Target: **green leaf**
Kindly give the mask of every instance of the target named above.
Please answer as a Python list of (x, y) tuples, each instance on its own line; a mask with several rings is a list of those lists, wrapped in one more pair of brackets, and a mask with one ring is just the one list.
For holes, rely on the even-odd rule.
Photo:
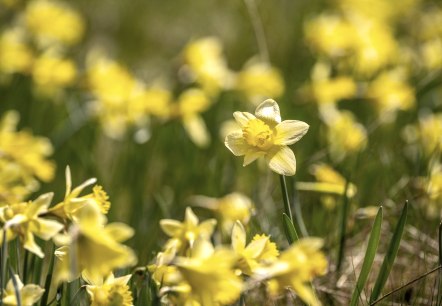
[(283, 213), (283, 221), (285, 233), (289, 244), (291, 244), (299, 239), (298, 237), (299, 237), (293, 224), (291, 220), (287, 214)]
[(350, 183), (349, 179), (348, 181), (347, 179), (346, 183), (343, 196), (342, 195), (343, 202), (341, 206), (340, 216), (339, 223), (339, 243), (337, 261), (336, 265), (337, 269), (335, 270), (340, 271), (343, 262), (344, 256), (346, 237), (346, 230), (348, 215), (349, 198), (348, 197), (348, 190)]
[(350, 305), (353, 306), (357, 305), (360, 295), (365, 285), (375, 257), (380, 238), (381, 227), (382, 221), (382, 207), (380, 207), (376, 216), (370, 235), (362, 267), (360, 274), (357, 281), (356, 286), (353, 292), (351, 301)]
[(393, 236), (391, 240), (386, 254), (383, 261), (379, 274), (377, 278), (372, 292), (370, 298), (370, 304), (377, 299), (381, 293), (383, 288), (384, 287), (392, 267), (396, 257), (406, 222), (408, 209), (408, 200), (404, 206), (399, 220), (394, 231)]

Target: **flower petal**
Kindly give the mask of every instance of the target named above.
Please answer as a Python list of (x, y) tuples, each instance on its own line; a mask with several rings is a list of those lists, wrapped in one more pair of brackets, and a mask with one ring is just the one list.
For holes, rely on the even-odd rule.
[(276, 130), (276, 136), (274, 139), (275, 144), (280, 145), (290, 145), (296, 142), (306, 134), (309, 128), (308, 124), (302, 121), (294, 120), (285, 120), (277, 125), (275, 128)]
[(41, 297), (43, 294), (45, 290), (37, 285), (33, 284), (28, 284), (22, 288), (21, 292), (22, 301), (22, 305), (32, 305), (36, 303)]
[(60, 231), (64, 228), (64, 225), (56, 221), (52, 220), (47, 220), (42, 218), (38, 218), (30, 226), (35, 226), (35, 230), (34, 233), (41, 238), (46, 241), (50, 239), (54, 236)]
[(186, 131), (193, 143), (202, 148), (207, 147), (210, 143), (210, 137), (205, 123), (201, 116), (197, 115), (190, 115), (192, 116), (187, 116), (183, 118), (183, 125)]
[(171, 237), (175, 237), (179, 235), (180, 231), (182, 231), (183, 227), (183, 224), (180, 222), (175, 220), (169, 219), (163, 219), (161, 220), (160, 221), (160, 226), (164, 233), (169, 236)]
[(242, 132), (235, 132), (226, 136), (225, 143), (226, 147), (236, 156), (241, 156), (246, 154), (249, 148), (249, 146), (246, 142), (243, 137)]
[(238, 253), (243, 251), (246, 245), (246, 233), (244, 228), (241, 222), (237, 220), (234, 225), (232, 231), (231, 242), (233, 250)]
[(256, 118), (253, 114), (246, 112), (242, 112), (236, 111), (238, 112), (234, 112), (233, 115), (235, 119), (241, 126), (241, 127), (245, 126), (248, 122), (248, 121)]
[(277, 103), (272, 99), (268, 99), (263, 102), (256, 108), (255, 113), (256, 117), (265, 121), (277, 124), (281, 122), (281, 119), (279, 107)]
[(279, 174), (287, 176), (293, 176), (296, 172), (296, 161), (295, 156), (292, 150), (286, 146), (283, 146), (271, 153), (266, 157), (269, 167), (275, 172)]
[(243, 166), (247, 166), (248, 165), (260, 157), (265, 155), (267, 153), (260, 151), (254, 151), (250, 150), (245, 154), (244, 159)]

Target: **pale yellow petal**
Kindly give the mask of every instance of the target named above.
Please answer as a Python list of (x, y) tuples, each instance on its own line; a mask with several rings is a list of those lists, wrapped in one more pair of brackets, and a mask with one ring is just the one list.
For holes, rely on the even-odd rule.
[(248, 145), (243, 137), (242, 132), (235, 132), (226, 136), (225, 140), (225, 144), (228, 149), (236, 156), (240, 156), (245, 155), (248, 151), (250, 146)]
[(236, 221), (233, 227), (232, 232), (231, 241), (232, 247), (235, 252), (241, 252), (244, 250), (246, 243), (246, 233), (244, 228), (241, 222), (240, 221)]
[(62, 230), (64, 226), (60, 223), (56, 221), (52, 220), (47, 220), (42, 218), (38, 218), (37, 217), (36, 222), (31, 223), (35, 228), (35, 229), (34, 233), (41, 238), (46, 241), (50, 239), (55, 236), (58, 232)]
[(201, 223), (198, 227), (200, 236), (205, 239), (209, 239), (212, 234), (213, 234), (217, 221), (214, 219), (208, 219)]
[(285, 120), (279, 124), (275, 127), (276, 131), (276, 135), (273, 142), (277, 145), (290, 145), (295, 143), (306, 134), (309, 128), (308, 124), (302, 121), (294, 120)]
[(277, 103), (272, 99), (268, 99), (263, 102), (259, 104), (255, 111), (255, 113), (256, 117), (265, 121), (277, 124), (281, 122), (281, 119), (279, 107)]
[(253, 162), (260, 157), (264, 156), (267, 153), (262, 151), (247, 150), (249, 151), (245, 154), (244, 159), (243, 166), (246, 166)]
[(236, 111), (238, 112), (234, 112), (233, 115), (236, 121), (243, 127), (247, 124), (249, 120), (256, 119), (256, 118), (253, 114), (246, 112), (242, 112)]
[(26, 215), (30, 218), (36, 217), (37, 216), (42, 213), (46, 212), (51, 202), (53, 197), (53, 193), (51, 192), (52, 193), (47, 193), (40, 196), (35, 200), (31, 202), (30, 203), (27, 210)]
[(268, 241), (268, 237), (261, 237), (261, 238), (253, 240), (246, 248), (245, 252), (249, 258), (258, 258), (263, 252)]
[(33, 234), (31, 232), (27, 232), (24, 239), (24, 248), (29, 251), (41, 258), (44, 258), (44, 254), (39, 246), (35, 242)]
[(134, 230), (130, 227), (123, 223), (115, 222), (110, 224), (109, 224), (105, 227), (105, 231), (112, 237), (113, 237), (115, 241), (120, 242), (126, 241), (127, 239), (131, 238), (134, 234)]
[(293, 288), (295, 292), (307, 305), (312, 306), (319, 306), (323, 305), (321, 303), (316, 296), (310, 284), (305, 284), (295, 280), (292, 284)]
[(270, 153), (266, 157), (269, 167), (275, 172), (279, 174), (287, 176), (293, 176), (296, 172), (296, 161), (295, 156), (292, 150), (285, 146), (283, 146)]
[(183, 125), (186, 131), (193, 143), (202, 148), (207, 147), (210, 143), (210, 136), (208, 130), (204, 121), (201, 116), (197, 115), (193, 115), (191, 116), (187, 116), (183, 118)]
[(198, 238), (195, 242), (192, 249), (191, 256), (193, 258), (209, 258), (214, 252), (214, 247), (210, 241), (209, 240)]
[(198, 225), (199, 221), (199, 219), (198, 218), (190, 207), (187, 207), (185, 213), (185, 222), (187, 225), (196, 226)]
[(183, 224), (181, 222), (171, 219), (162, 219), (164, 220), (160, 220), (160, 226), (164, 233), (169, 236), (172, 237), (179, 235), (183, 228)]
[(22, 305), (32, 305), (36, 303), (41, 297), (46, 289), (43, 289), (37, 285), (33, 284), (29, 284), (25, 286), (24, 286), (21, 291)]

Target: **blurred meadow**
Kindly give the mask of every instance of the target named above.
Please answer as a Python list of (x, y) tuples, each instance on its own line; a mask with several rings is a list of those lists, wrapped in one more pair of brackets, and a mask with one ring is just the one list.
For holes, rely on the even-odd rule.
[(0, 305), (93, 305), (97, 306), (166, 305), (436, 305), (442, 304), (442, 156), (442, 5), (436, 0), (346, 0), (312, 1), (278, 0), (120, 1), (0, 0), (0, 288)]

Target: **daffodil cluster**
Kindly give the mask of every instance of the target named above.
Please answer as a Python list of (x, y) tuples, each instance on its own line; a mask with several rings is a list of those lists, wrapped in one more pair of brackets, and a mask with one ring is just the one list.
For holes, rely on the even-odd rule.
[[(241, 293), (255, 288), (258, 283), (265, 284), (272, 297), (276, 297), (287, 288), (292, 289), (303, 301), (316, 305), (321, 305), (309, 284), (314, 277), (325, 274), (327, 264), (324, 255), (320, 252), (321, 240), (309, 239), (296, 243), (280, 257), (278, 249), (275, 243), (271, 241), (270, 236), (263, 234), (256, 234), (251, 241), (247, 243), (247, 230), (240, 221), (236, 221), (231, 228), (231, 245), (213, 244), (212, 240), (216, 223), (215, 219), (209, 219), (200, 223), (192, 209), (187, 207), (184, 222), (164, 218), (160, 223), (162, 229), (169, 239), (165, 244), (162, 251), (158, 253), (154, 263), (148, 266), (151, 277), (158, 287), (158, 293), (164, 303), (178, 305), (229, 305), (239, 299)], [(237, 195), (233, 194), (219, 200), (213, 200), (203, 199), (214, 206), (221, 206), (217, 203)], [(295, 256), (296, 260), (286, 264), (290, 256)]]

